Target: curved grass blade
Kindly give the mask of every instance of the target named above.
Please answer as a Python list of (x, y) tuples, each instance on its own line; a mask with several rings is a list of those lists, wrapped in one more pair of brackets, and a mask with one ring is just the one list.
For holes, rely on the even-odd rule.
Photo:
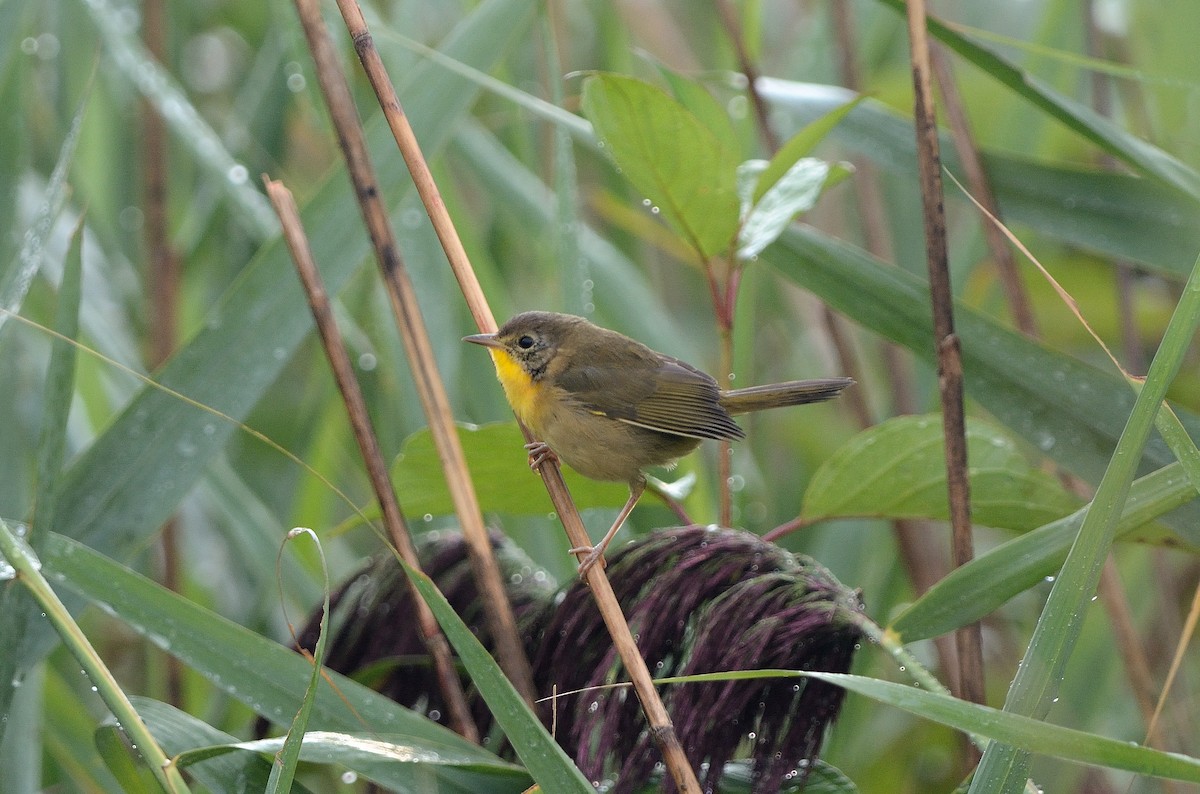
[(321, 561), (322, 571), (323, 600), (318, 639), (311, 662), (312, 670), (300, 708), (288, 729), (287, 735), (275, 757), (265, 792), (269, 794), (285, 794), (290, 791), (295, 777), (296, 766), (300, 761), (307, 728), (321, 679), (321, 674), (328, 642), (327, 621), (330, 611), (330, 583), (324, 553), (318, 537), (311, 529), (297, 528), (288, 533), (289, 540), (302, 536), (311, 537)]
[[(53, 342), (44, 385), (42, 432), (38, 445), (36, 510), (26, 538), (35, 553), (41, 553), (44, 537), (53, 527), (59, 488), (59, 480), (65, 453), (67, 420), (74, 392), (76, 348), (62, 339)], [(28, 631), (40, 609), (23, 587), (0, 587), (0, 635), (11, 652), (0, 654), (0, 681), (9, 682), (20, 681), (18, 668)], [(76, 339), (79, 327), (79, 309), (81, 300), (83, 227), (81, 220), (73, 233), (64, 264), (55, 317), (55, 331), (67, 339)], [(17, 689), (13, 686), (0, 686), (0, 743), (4, 742), (10, 708)]]

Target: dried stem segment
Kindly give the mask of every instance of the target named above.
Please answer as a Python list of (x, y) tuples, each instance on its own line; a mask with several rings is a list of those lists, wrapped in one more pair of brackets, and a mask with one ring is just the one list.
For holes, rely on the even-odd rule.
[(489, 541), (442, 380), (407, 270), (403, 264), (367, 151), (365, 139), (344, 74), (340, 70), (329, 33), (325, 27), (316, 0), (297, 0), (296, 4), (329, 109), (384, 280), (427, 421), (444, 470), (455, 511), (470, 549), (473, 572), (481, 592), (499, 663), (519, 693), (531, 703), (534, 697), (532, 676)]
[[(924, 0), (911, 0), (906, 5), (914, 86), (914, 118), (925, 231), (926, 247), (942, 410), (954, 563), (961, 566), (973, 558), (963, 394), (961, 350), (954, 330), (952, 292), (950, 283), (938, 133), (933, 98), (929, 43), (926, 34), (926, 14)], [(984, 685), (980, 627), (977, 623), (959, 630), (956, 635), (959, 666), (960, 697), (975, 702), (984, 702)]]
[[(292, 194), (278, 181), (264, 180), (268, 195), (280, 219), (285, 239), (305, 291), (320, 337), (345, 406), (390, 538), (403, 560), (415, 569), (421, 570), (416, 550), (405, 522), (359, 386), (308, 243)], [(450, 722), (455, 731), (477, 743), (479, 737), (464, 696), (449, 646), (435, 618), (415, 587), (410, 583), (413, 600), (417, 606), (419, 630), (432, 659), (440, 690), (447, 705)]]

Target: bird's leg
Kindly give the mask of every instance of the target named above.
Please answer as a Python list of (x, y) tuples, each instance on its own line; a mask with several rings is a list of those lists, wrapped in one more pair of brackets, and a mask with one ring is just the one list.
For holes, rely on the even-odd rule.
[(637, 503), (645, 489), (646, 483), (644, 478), (640, 477), (630, 483), (630, 496), (611, 527), (598, 544), (592, 547), (583, 546), (570, 549), (569, 553), (577, 555), (587, 553), (580, 561), (578, 570), (579, 576), (584, 577), (589, 569), (598, 563), (604, 565), (604, 553), (608, 545), (622, 526)]
[(550, 461), (557, 463), (559, 460), (557, 455), (545, 441), (534, 441), (524, 445), (529, 455), (529, 464), (531, 469), (535, 471), (545, 462)]

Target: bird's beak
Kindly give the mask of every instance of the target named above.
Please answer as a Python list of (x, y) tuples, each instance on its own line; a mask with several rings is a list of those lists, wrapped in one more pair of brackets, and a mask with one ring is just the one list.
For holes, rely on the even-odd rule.
[(481, 345), (486, 347), (498, 349), (502, 347), (502, 343), (496, 338), (496, 334), (479, 334), (466, 336), (461, 340), (468, 342)]

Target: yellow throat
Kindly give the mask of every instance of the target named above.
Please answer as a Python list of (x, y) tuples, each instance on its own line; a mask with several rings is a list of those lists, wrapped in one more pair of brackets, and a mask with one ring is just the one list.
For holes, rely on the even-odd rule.
[(490, 351), (500, 383), (513, 410), (522, 422), (534, 428), (540, 427), (541, 411), (538, 398), (541, 390), (541, 385), (533, 381), (528, 372), (506, 350), (493, 348)]

